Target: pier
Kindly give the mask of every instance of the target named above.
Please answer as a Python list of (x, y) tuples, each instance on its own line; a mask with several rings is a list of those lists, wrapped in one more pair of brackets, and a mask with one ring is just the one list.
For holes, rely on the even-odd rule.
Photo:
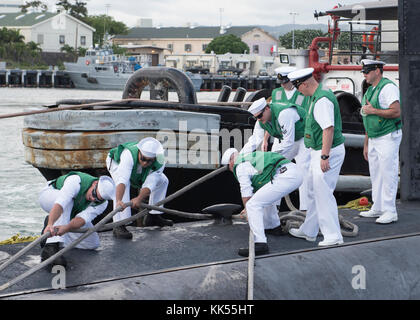
[[(0, 87), (24, 87), (55, 88), (75, 88), (75, 87), (69, 76), (68, 72), (56, 70), (31, 70), (9, 69), (0, 70)], [(272, 90), (280, 86), (275, 76), (234, 76), (212, 75), (201, 75), (203, 80), (200, 91), (221, 91), (224, 86), (229, 86), (235, 91), (239, 88), (243, 88), (249, 91), (255, 91), (263, 89), (267, 89)]]
[(52, 70), (31, 70), (9, 69), (0, 70), (0, 87), (25, 87), (32, 88), (36, 87), (43, 88), (74, 88), (74, 85), (66, 71)]
[(232, 90), (236, 90), (237, 88), (241, 87), (249, 91), (254, 91), (263, 89), (267, 89), (272, 90), (281, 85), (277, 81), (277, 77), (273, 76), (234, 76), (212, 75), (201, 75), (203, 82), (201, 86), (201, 91), (220, 91), (226, 85), (232, 88)]

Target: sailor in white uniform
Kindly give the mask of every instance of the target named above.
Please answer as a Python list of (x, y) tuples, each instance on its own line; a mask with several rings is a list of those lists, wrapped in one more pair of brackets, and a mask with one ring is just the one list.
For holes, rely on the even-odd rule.
[[(152, 205), (164, 199), (166, 195), (169, 182), (163, 171), (165, 167), (164, 152), (162, 145), (159, 141), (151, 137), (147, 137), (138, 142), (129, 142), (122, 144), (111, 150), (107, 157), (106, 162), (108, 170), (114, 180), (116, 187), (116, 197), (114, 200), (114, 208), (120, 205), (124, 207), (124, 210), (114, 216), (114, 223), (132, 216), (130, 207), (125, 208), (124, 203), (130, 201), (130, 187), (132, 186), (138, 189), (138, 195), (131, 200), (133, 209), (140, 209), (140, 204), (149, 196), (149, 204)], [(161, 218), (162, 212), (151, 210), (145, 220), (145, 226), (173, 226), (172, 220)], [(123, 225), (113, 230), (114, 236), (118, 238), (131, 239), (133, 235)]]
[[(108, 200), (112, 200), (115, 195), (115, 186), (113, 180), (107, 176), (101, 176), (99, 179), (81, 172), (73, 171), (65, 175), (60, 177), (55, 180), (49, 181), (45, 187), (40, 193), (39, 198), (40, 206), (44, 211), (49, 213), (46, 219), (42, 233), (51, 232), (51, 236), (42, 244), (41, 260), (43, 261), (58, 252), (61, 246), (65, 247), (79, 238), (82, 234), (70, 232), (73, 230), (81, 228), (89, 228), (93, 227), (92, 220), (104, 212), (107, 207)], [(95, 249), (99, 247), (100, 243), (98, 234), (95, 232), (78, 244), (75, 248), (84, 249)], [(51, 264), (65, 266), (66, 264), (64, 257), (59, 257)]]
[(325, 246), (343, 243), (338, 217), (338, 212), (336, 200), (333, 194), (345, 156), (344, 139), (342, 132), (342, 124), (339, 106), (334, 94), (327, 88), (317, 82), (312, 75), (314, 68), (307, 68), (293, 72), (287, 75), (298, 90), (306, 96), (311, 97), (305, 125), (305, 145), (311, 149), (311, 158), (308, 181), (308, 207), (306, 219), (299, 229), (290, 229), (289, 233), (294, 236), (302, 238), (314, 242), (320, 229), (325, 239), (317, 245)]
[(369, 211), (361, 212), (359, 216), (366, 217), (376, 217), (376, 223), (385, 224), (398, 221), (398, 217), (396, 207), (396, 199), (398, 187), (399, 157), (399, 149), (402, 137), (402, 129), (399, 88), (391, 81), (383, 76), (383, 67), (385, 63), (381, 61), (364, 59), (362, 62), (363, 66), (362, 71), (367, 83), (372, 85), (367, 90), (363, 98), (361, 111), (366, 132), (364, 147), (364, 157), (369, 163), (369, 168), (372, 185), (372, 194), (373, 206)]
[[(299, 115), (297, 107), (287, 102), (272, 103), (267, 104), (265, 98), (261, 98), (252, 104), (248, 110), (257, 120), (255, 124), (253, 134), (249, 139), (240, 152), (242, 154), (253, 152), (262, 143), (266, 137), (264, 135), (268, 133), (267, 129), (272, 130), (272, 134), (282, 137), (281, 142), (274, 145), (271, 151), (280, 153), (289, 160), (295, 159), (297, 165), (299, 169), (304, 175), (304, 179), (302, 184), (299, 189), (300, 210), (307, 210), (307, 181), (305, 172), (308, 172), (310, 156), (310, 150), (304, 146), (303, 132), (305, 119), (305, 112), (303, 108), (299, 109), (302, 111)], [(274, 120), (278, 124), (272, 124)], [(296, 134), (302, 138), (297, 138)], [(277, 115), (274, 113), (280, 111)], [(265, 147), (262, 151), (266, 151)], [(277, 138), (275, 140), (280, 141)]]
[[(229, 170), (232, 171), (235, 177), (239, 181), (243, 204), (246, 209), (249, 225), (254, 235), (255, 243), (255, 254), (258, 255), (268, 253), (268, 248), (266, 234), (279, 235), (283, 235), (276, 205), (281, 198), (293, 191), (297, 189), (302, 182), (302, 174), (298, 169), (296, 165), (278, 153), (257, 151), (249, 154), (239, 154), (235, 148), (229, 148), (224, 153), (221, 160), (221, 165), (229, 165)], [(249, 252), (249, 248), (241, 248), (237, 253), (242, 256), (248, 256)]]

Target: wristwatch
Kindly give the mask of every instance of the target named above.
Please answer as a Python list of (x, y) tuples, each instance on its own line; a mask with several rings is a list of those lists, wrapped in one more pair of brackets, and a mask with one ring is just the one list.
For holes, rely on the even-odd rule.
[(329, 155), (321, 155), (321, 159), (323, 160), (327, 160), (329, 157)]

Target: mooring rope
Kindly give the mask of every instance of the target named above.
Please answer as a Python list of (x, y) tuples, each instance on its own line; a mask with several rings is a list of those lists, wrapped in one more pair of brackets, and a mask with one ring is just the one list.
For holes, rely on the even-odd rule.
[[(306, 217), (306, 213), (299, 210), (294, 206), (290, 199), (288, 194), (285, 198), (286, 203), (291, 212), (283, 215), (279, 211), (280, 220), (283, 232), (288, 233), (291, 228), (299, 228), (304, 222)], [(342, 235), (346, 237), (357, 237), (359, 229), (357, 225), (349, 221), (344, 219), (339, 213), (338, 215), (339, 221)], [(366, 205), (364, 208), (366, 209)]]

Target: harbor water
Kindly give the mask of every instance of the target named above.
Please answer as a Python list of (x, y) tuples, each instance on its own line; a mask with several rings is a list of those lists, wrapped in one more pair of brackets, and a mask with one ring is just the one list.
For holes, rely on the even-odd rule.
[[(1, 188), (0, 195), (0, 241), (7, 239), (18, 233), (22, 236), (30, 236), (39, 235), (42, 228), (44, 218), (46, 214), (40, 207), (38, 201), (38, 194), (44, 186), (46, 181), (39, 171), (24, 161), (24, 148), (22, 142), (23, 117), (0, 119), (0, 144), (3, 150), (0, 154), (0, 182)], [(66, 89), (20, 88), (7, 88), (0, 88), (0, 114), (22, 112), (30, 108), (55, 104), (59, 99), (121, 99), (123, 91), (105, 91)], [(197, 92), (197, 101), (216, 101), (219, 92)], [(143, 92), (141, 99), (148, 99), (149, 92)], [(170, 93), (169, 99), (175, 101), (176, 97), (174, 93)]]

